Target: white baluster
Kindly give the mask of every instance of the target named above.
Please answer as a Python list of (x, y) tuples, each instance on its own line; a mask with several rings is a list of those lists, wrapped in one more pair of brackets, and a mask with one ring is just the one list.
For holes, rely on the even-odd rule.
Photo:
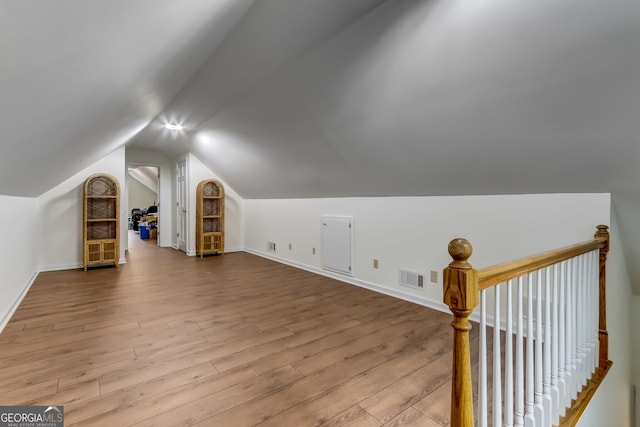
[(558, 376), (559, 396), (557, 418), (558, 424), (560, 416), (564, 416), (566, 412), (565, 403), (565, 397), (567, 393), (567, 382), (566, 362), (567, 358), (566, 347), (567, 343), (566, 332), (567, 305), (566, 301), (567, 287), (567, 262), (563, 261), (560, 266), (560, 276), (558, 294), (559, 292), (558, 331)]
[(578, 369), (577, 352), (578, 343), (577, 330), (578, 323), (577, 312), (578, 303), (577, 302), (577, 262), (576, 258), (572, 258), (570, 264), (571, 279), (570, 282), (570, 289), (571, 297), (568, 298), (569, 304), (569, 309), (571, 321), (570, 326), (570, 342), (571, 346), (570, 359), (570, 375), (569, 388), (570, 393), (566, 406), (570, 407), (572, 400), (577, 398), (577, 385), (579, 381)]
[(487, 357), (486, 334), (486, 290), (482, 290), (480, 293), (480, 312), (479, 348), (478, 394), (478, 402), (479, 412), (478, 425), (481, 427), (488, 427), (487, 410)]
[(565, 370), (566, 392), (562, 405), (566, 408), (570, 406), (571, 404), (573, 385), (573, 377), (574, 379), (572, 362), (573, 358), (573, 328), (574, 324), (573, 311), (574, 306), (573, 297), (573, 264), (570, 259), (567, 261), (566, 280), (566, 316), (565, 320), (566, 332), (566, 350)]
[(505, 427), (513, 427), (514, 423), (514, 395), (513, 372), (513, 288), (513, 284), (514, 280), (510, 280), (507, 284), (506, 307), (507, 312), (506, 317), (505, 361), (505, 406), (504, 410), (505, 416)]
[(501, 317), (500, 310), (500, 286), (494, 286), (494, 309), (493, 362), (493, 426), (502, 426), (502, 405), (501, 360), (501, 348), (500, 331), (501, 333), (500, 322)]
[(577, 310), (576, 314), (577, 318), (576, 331), (577, 329), (576, 344), (577, 378), (576, 377), (575, 390), (576, 396), (582, 388), (585, 375), (584, 362), (584, 357), (585, 357), (583, 345), (584, 341), (583, 337), (584, 321), (584, 284), (583, 257), (579, 255), (576, 259), (578, 273), (576, 282)]
[(599, 363), (599, 341), (598, 337), (599, 329), (599, 257), (599, 251), (593, 251), (593, 278), (592, 287), (593, 297), (592, 324), (593, 338), (594, 344), (593, 367), (592, 371), (594, 372)]
[(523, 276), (518, 277), (517, 298), (517, 326), (516, 349), (516, 377), (515, 375), (516, 387), (515, 393), (516, 401), (516, 408), (515, 412), (516, 416), (516, 426), (520, 427), (524, 425), (525, 404), (524, 399), (524, 331), (523, 333), (524, 325), (523, 300), (524, 296), (523, 294), (524, 280)]
[(589, 325), (590, 335), (590, 344), (591, 354), (590, 371), (592, 376), (597, 365), (598, 354), (597, 347), (597, 320), (599, 316), (598, 303), (598, 296), (596, 291), (598, 284), (598, 276), (596, 251), (592, 251), (590, 254), (590, 278), (589, 282), (590, 296), (590, 300), (589, 317), (590, 321)]
[(551, 369), (551, 383), (552, 387), (551, 396), (552, 407), (551, 412), (552, 413), (551, 420), (553, 425), (559, 424), (559, 397), (560, 393), (559, 374), (559, 362), (560, 356), (559, 354), (560, 340), (559, 336), (561, 327), (559, 319), (560, 303), (561, 305), (559, 291), (560, 287), (559, 276), (559, 272), (562, 267), (560, 263), (553, 266), (553, 287), (552, 310), (552, 320), (553, 328), (551, 328), (552, 333), (551, 350), (552, 348)]
[(535, 376), (534, 391), (535, 403), (534, 414), (535, 426), (542, 427), (543, 417), (543, 356), (542, 352), (543, 338), (543, 320), (542, 311), (543, 301), (542, 297), (543, 279), (543, 270), (538, 270), (536, 275), (537, 277), (536, 291), (535, 322), (535, 365), (534, 372)]
[(528, 273), (527, 299), (527, 321), (526, 362), (526, 374), (525, 385), (526, 389), (525, 398), (526, 402), (525, 421), (525, 427), (535, 427), (534, 404), (534, 385), (535, 381), (534, 374), (534, 336), (535, 336), (533, 319), (534, 315), (533, 308), (533, 273)]
[(590, 285), (589, 280), (589, 258), (588, 254), (583, 254), (582, 259), (582, 281), (580, 285), (582, 289), (582, 323), (581, 345), (583, 356), (583, 370), (582, 381), (585, 386), (590, 374), (590, 348), (589, 324), (590, 320), (589, 305), (589, 289)]
[(551, 379), (552, 370), (551, 365), (553, 340), (551, 334), (551, 327), (552, 295), (551, 291), (552, 283), (552, 270), (556, 270), (552, 267), (545, 268), (544, 299), (544, 346), (543, 389), (543, 400), (544, 414), (542, 426), (552, 426), (552, 408)]

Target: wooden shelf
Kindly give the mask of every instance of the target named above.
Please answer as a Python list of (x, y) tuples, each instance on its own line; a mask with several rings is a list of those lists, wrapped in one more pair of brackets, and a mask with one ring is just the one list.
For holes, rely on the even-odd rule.
[(83, 263), (85, 272), (89, 266), (110, 264), (117, 265), (119, 258), (119, 204), (120, 188), (116, 179), (110, 175), (102, 174), (95, 174), (86, 179), (84, 186), (83, 221), (83, 244), (84, 250)]
[(198, 183), (196, 194), (196, 253), (202, 257), (207, 254), (219, 254), (223, 255), (224, 251), (224, 187), (218, 180), (206, 180)]

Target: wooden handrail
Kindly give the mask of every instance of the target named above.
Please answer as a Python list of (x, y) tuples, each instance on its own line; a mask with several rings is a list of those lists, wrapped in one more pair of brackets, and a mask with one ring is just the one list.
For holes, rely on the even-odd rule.
[[(469, 316), (478, 304), (480, 291), (518, 277), (595, 250), (599, 250), (599, 363), (596, 388), (612, 364), (608, 359), (608, 335), (606, 327), (606, 261), (610, 243), (608, 226), (599, 224), (593, 240), (588, 241), (517, 260), (489, 267), (478, 271), (468, 261), (472, 254), (472, 246), (470, 242), (460, 238), (452, 240), (449, 245), (448, 250), (453, 260), (443, 271), (444, 300), (455, 317), (451, 324), (454, 330), (452, 384), (451, 405), (451, 427), (472, 427), (474, 423), (469, 332), (472, 327), (469, 321)], [(593, 394), (593, 390), (585, 389), (581, 395), (587, 396), (575, 402), (570, 411), (576, 413), (578, 417), (563, 420), (562, 425), (574, 425)]]
[(596, 234), (596, 238), (591, 240), (554, 250), (496, 265), (485, 268), (478, 271), (479, 286), (479, 290), (483, 290), (520, 276), (549, 266), (572, 258), (597, 249), (601, 249), (608, 245), (608, 240)]

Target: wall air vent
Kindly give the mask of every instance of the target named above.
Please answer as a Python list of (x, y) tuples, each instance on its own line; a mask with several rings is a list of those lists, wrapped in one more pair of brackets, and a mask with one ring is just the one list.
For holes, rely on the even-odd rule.
[(399, 283), (401, 286), (410, 287), (416, 289), (424, 289), (424, 275), (419, 273), (413, 272), (407, 270), (399, 269)]
[(271, 241), (268, 241), (267, 244), (267, 250), (270, 252), (276, 252), (276, 243)]

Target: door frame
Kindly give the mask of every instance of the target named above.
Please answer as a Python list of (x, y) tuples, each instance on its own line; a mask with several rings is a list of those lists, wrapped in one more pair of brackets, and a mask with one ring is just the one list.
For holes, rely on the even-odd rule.
[[(188, 179), (189, 175), (188, 171), (189, 163), (186, 157), (178, 160), (175, 167), (176, 203), (175, 209), (176, 221), (176, 248), (188, 255), (189, 233), (188, 229), (189, 223), (188, 219), (189, 191)], [(180, 207), (180, 187), (178, 171), (181, 163), (184, 163), (184, 185), (183, 198), (184, 206)], [(181, 214), (178, 210), (182, 209), (183, 218), (182, 231), (180, 228), (180, 218)], [(184, 243), (183, 249), (180, 244), (181, 239)], [(182, 240), (179, 233), (183, 233)]]
[[(162, 182), (163, 170), (162, 166), (156, 163), (148, 162), (126, 162), (126, 188), (125, 193), (127, 210), (129, 210), (128, 202), (129, 192), (129, 182), (130, 178), (128, 173), (128, 169), (144, 166), (153, 167), (157, 168), (158, 174), (158, 181), (157, 200), (158, 212), (157, 233), (156, 245), (160, 247), (160, 243), (161, 241), (160, 236), (161, 224), (165, 219), (160, 215), (161, 197)], [(125, 244), (125, 250), (128, 250), (128, 232), (124, 240)], [(130, 217), (130, 211), (127, 212), (127, 217)]]

